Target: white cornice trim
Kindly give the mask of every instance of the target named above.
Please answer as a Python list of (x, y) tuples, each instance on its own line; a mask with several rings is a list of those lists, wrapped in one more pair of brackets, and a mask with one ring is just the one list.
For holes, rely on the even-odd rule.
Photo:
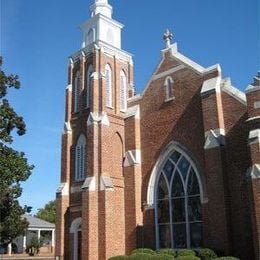
[(253, 166), (248, 169), (247, 173), (247, 177), (251, 178), (252, 179), (259, 179), (260, 177), (260, 164), (254, 164)]
[(228, 79), (223, 79), (221, 83), (221, 89), (226, 93), (231, 96), (244, 105), (246, 105), (247, 104), (246, 97), (245, 93), (244, 93), (238, 89), (233, 86), (232, 86), (230, 78), (226, 78)]
[(186, 67), (183, 65), (178, 65), (180, 66), (173, 67), (173, 68), (166, 71), (160, 73), (153, 76), (152, 75), (152, 80), (156, 80), (169, 75), (180, 70), (184, 69)]
[(72, 84), (68, 84), (66, 88), (67, 91), (72, 92)]
[(212, 78), (207, 80), (203, 82), (202, 88), (200, 93), (202, 97), (203, 96), (206, 95), (210, 93), (220, 93), (220, 88), (221, 78), (219, 75), (218, 77)]
[(260, 86), (249, 85), (246, 89), (245, 92), (246, 94), (257, 91), (260, 91)]
[(135, 150), (130, 150), (125, 153), (124, 167), (128, 167), (133, 166), (137, 164), (140, 164), (141, 162), (141, 150), (137, 149)]
[(62, 194), (60, 195), (65, 196), (69, 195), (69, 186), (67, 182), (63, 182), (65, 183), (60, 183), (60, 184), (57, 189), (56, 192), (58, 194)]
[(63, 133), (66, 134), (72, 134), (72, 130), (70, 122), (69, 121), (64, 123), (64, 128)]
[(96, 189), (96, 181), (95, 177), (87, 177), (84, 182), (82, 186), (82, 189), (85, 191), (95, 191)]
[(109, 126), (110, 124), (109, 119), (106, 112), (104, 112), (104, 111), (100, 114), (96, 112), (91, 112), (89, 115), (87, 122), (87, 126), (90, 126), (94, 124), (100, 124)]
[(138, 105), (134, 105), (136, 106), (129, 107), (125, 113), (124, 119), (131, 118), (129, 117), (134, 117), (136, 119), (140, 119), (140, 106)]
[(100, 190), (103, 191), (103, 190), (108, 191), (114, 191), (114, 187), (112, 179), (108, 176), (104, 175), (101, 175), (100, 178)]
[(142, 96), (140, 94), (136, 94), (138, 95), (135, 95), (127, 99), (127, 102), (130, 102), (128, 103), (138, 101), (142, 99)]
[(253, 129), (255, 130), (251, 130), (249, 133), (248, 141), (249, 145), (257, 143), (260, 143), (260, 129)]
[(207, 150), (211, 149), (225, 145), (225, 137), (220, 133), (225, 129), (217, 129), (215, 130), (210, 130), (205, 133), (205, 140), (204, 149)]

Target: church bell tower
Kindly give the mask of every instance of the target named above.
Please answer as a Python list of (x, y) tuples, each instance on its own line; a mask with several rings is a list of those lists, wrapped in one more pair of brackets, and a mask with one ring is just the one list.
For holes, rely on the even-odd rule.
[(134, 95), (133, 80), (133, 63), (131, 54), (121, 49), (121, 31), (124, 26), (112, 18), (112, 7), (107, 0), (96, 0), (90, 8), (90, 18), (80, 26), (82, 33), (82, 39), (81, 48), (69, 57), (68, 76), (68, 84), (66, 90), (66, 101), (64, 130), (62, 136), (62, 154), (61, 183), (57, 191), (57, 208), (56, 255), (63, 259), (83, 260), (106, 259), (111, 256), (125, 254), (125, 200), (123, 160), (125, 151), (125, 120), (127, 109), (127, 99)]

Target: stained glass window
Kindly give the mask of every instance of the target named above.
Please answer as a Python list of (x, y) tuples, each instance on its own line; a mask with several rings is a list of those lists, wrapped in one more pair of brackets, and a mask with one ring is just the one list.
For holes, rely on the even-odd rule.
[(173, 247), (174, 248), (200, 248), (202, 241), (202, 228), (201, 199), (199, 180), (191, 160), (185, 155), (177, 151), (173, 151), (165, 162), (159, 175), (157, 180), (156, 199), (156, 219), (157, 224), (156, 231), (158, 244), (159, 248)]

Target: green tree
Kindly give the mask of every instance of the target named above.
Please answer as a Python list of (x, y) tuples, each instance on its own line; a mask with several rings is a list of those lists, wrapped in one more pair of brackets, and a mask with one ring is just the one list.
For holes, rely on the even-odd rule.
[(7, 98), (8, 91), (10, 88), (19, 89), (20, 85), (19, 79), (17, 75), (6, 75), (2, 69), (2, 58), (0, 55), (0, 244), (4, 245), (11, 242), (16, 237), (22, 235), (28, 224), (26, 220), (21, 217), (26, 211), (26, 209), (20, 206), (18, 200), (22, 193), (21, 182), (26, 181), (30, 175), (33, 168), (33, 166), (29, 165), (24, 153), (14, 150), (11, 146), (13, 139), (12, 135), (15, 130), (18, 135), (24, 135), (26, 131), (24, 122), (22, 117), (18, 116), (10, 104)]
[(53, 223), (55, 223), (56, 217), (56, 202), (54, 201), (56, 200), (48, 202), (43, 208), (38, 209), (36, 216), (37, 217), (46, 221)]

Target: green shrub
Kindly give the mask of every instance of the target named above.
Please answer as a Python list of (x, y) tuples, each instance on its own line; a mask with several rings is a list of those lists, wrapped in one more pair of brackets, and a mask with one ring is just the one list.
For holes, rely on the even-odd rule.
[(175, 259), (178, 260), (200, 260), (200, 258), (193, 255), (187, 255), (185, 256), (179, 256)]
[(179, 256), (195, 256), (196, 255), (195, 251), (194, 251), (190, 249), (181, 249), (183, 250), (179, 250), (177, 254)]
[(224, 256), (226, 257), (220, 257), (214, 259), (216, 260), (240, 260), (240, 259), (235, 257), (229, 256)]
[(140, 253), (144, 253), (152, 255), (156, 254), (157, 253), (153, 250), (149, 248), (139, 248), (134, 250), (130, 253), (133, 254)]
[(130, 260), (130, 259), (133, 260), (150, 260), (151, 256), (152, 256), (151, 254), (143, 253), (135, 253), (131, 255), (127, 258)]
[(154, 255), (150, 255), (150, 256), (149, 260), (173, 260), (176, 258), (172, 255), (164, 254), (160, 253), (162, 254)]
[(216, 258), (217, 258), (217, 256), (213, 250), (206, 248), (204, 248), (200, 250), (198, 254), (199, 257), (203, 260), (210, 260)]
[(128, 256), (120, 255), (121, 256), (115, 256), (108, 259), (110, 260), (124, 260), (129, 259)]
[(164, 249), (160, 249), (158, 252), (158, 254), (165, 254), (173, 256), (176, 256), (176, 253), (174, 249), (168, 248), (162, 248)]

